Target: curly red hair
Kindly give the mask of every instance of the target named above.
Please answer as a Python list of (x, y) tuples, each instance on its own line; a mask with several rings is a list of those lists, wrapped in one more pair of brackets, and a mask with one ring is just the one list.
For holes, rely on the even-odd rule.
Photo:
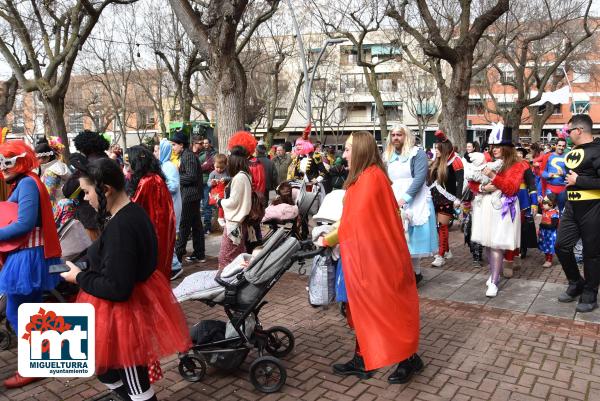
[(228, 143), (228, 150), (232, 149), (236, 146), (241, 146), (247, 151), (248, 155), (253, 155), (256, 149), (257, 141), (251, 133), (246, 131), (238, 131), (231, 137)]
[(0, 144), (0, 154), (6, 158), (10, 158), (24, 154), (26, 156), (17, 158), (15, 166), (12, 171), (16, 173), (23, 174), (29, 172), (39, 166), (39, 162), (33, 149), (21, 140), (13, 140)]

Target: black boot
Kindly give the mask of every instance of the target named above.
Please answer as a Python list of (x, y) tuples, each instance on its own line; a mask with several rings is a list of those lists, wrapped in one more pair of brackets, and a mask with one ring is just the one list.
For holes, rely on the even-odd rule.
[(418, 354), (414, 354), (414, 355), (407, 359), (399, 363), (395, 370), (388, 378), (388, 382), (394, 384), (403, 384), (409, 382), (412, 377), (415, 373), (419, 373), (423, 370), (424, 366), (423, 362)]
[(584, 283), (583, 279), (578, 281), (569, 281), (569, 284), (565, 292), (558, 296), (558, 302), (566, 303), (575, 301), (583, 292)]
[(576, 311), (582, 313), (586, 313), (592, 311), (598, 307), (597, 300), (597, 295), (595, 291), (584, 290), (582, 294), (576, 307)]
[(421, 273), (417, 274), (415, 272), (415, 278), (417, 286), (423, 279), (423, 275)]
[(340, 375), (345, 376), (354, 375), (362, 379), (368, 379), (373, 376), (373, 371), (366, 371), (364, 367), (364, 362), (362, 357), (356, 354), (351, 360), (346, 363), (342, 364), (334, 364), (333, 369), (334, 373)]

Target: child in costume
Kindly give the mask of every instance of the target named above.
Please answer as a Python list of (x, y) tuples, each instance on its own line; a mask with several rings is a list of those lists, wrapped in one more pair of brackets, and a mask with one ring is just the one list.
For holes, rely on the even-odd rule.
[[(231, 179), (225, 170), (227, 163), (227, 157), (223, 154), (217, 154), (214, 159), (214, 170), (209, 174), (208, 185), (211, 187), (209, 195), (209, 205), (217, 205), (218, 200), (225, 198), (225, 188)], [(224, 217), (224, 213), (222, 208), (218, 208), (218, 220), (220, 225), (224, 226), (225, 222)]]
[(40, 178), (48, 191), (53, 209), (56, 207), (58, 201), (63, 198), (61, 188), (67, 181), (71, 175), (71, 171), (67, 165), (62, 161), (62, 154), (64, 147), (59, 137), (50, 137), (47, 139), (41, 139), (35, 149), (36, 155), (40, 163)]
[[(159, 246), (155, 229), (145, 210), (131, 200), (125, 190), (125, 180), (120, 167), (116, 161), (106, 158), (101, 158), (89, 163), (81, 173), (80, 184), (86, 200), (97, 211), (101, 233), (99, 237), (87, 250), (89, 269), (82, 271), (75, 265), (67, 262), (71, 270), (61, 274), (66, 281), (79, 284), (80, 291), (76, 300), (80, 303), (91, 303), (95, 309), (95, 343), (96, 373), (99, 380), (123, 399), (143, 401), (157, 399), (150, 382), (148, 366), (163, 357), (188, 350), (191, 343), (183, 311), (173, 296), (169, 283), (158, 269)], [(161, 246), (172, 252), (173, 243)]]
[(557, 230), (559, 222), (559, 212), (557, 208), (557, 202), (555, 194), (549, 193), (544, 199), (542, 203), (543, 210), (542, 215), (542, 219), (540, 223), (539, 236), (539, 243), (538, 241), (539, 248), (545, 255), (545, 261), (542, 266), (546, 268), (551, 267), (552, 263), (557, 235)]
[[(53, 217), (49, 194), (37, 175), (31, 172), (39, 163), (33, 150), (22, 141), (17, 140), (0, 144), (0, 170), (4, 179), (12, 188), (8, 200), (18, 205), (18, 219), (0, 229), (0, 244), (14, 243), (11, 250), (0, 254), (4, 264), (0, 272), (0, 293), (6, 294), (7, 301), (6, 312), (8, 322), (13, 330), (18, 331), (18, 306), (27, 302), (33, 303), (42, 301), (42, 292), (56, 288), (59, 280), (58, 275), (51, 275), (48, 269), (50, 265), (60, 263), (61, 249)], [(17, 373), (3, 383), (6, 388), (16, 388), (40, 379), (23, 377)], [(4, 207), (0, 211), (6, 213), (8, 208)]]

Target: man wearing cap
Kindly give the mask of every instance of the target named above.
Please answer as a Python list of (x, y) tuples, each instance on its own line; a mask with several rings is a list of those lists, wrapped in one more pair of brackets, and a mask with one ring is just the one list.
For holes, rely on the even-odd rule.
[[(594, 141), (592, 134), (592, 120), (588, 115), (580, 114), (572, 117), (567, 131), (571, 140), (575, 146), (565, 157), (566, 168), (570, 170), (566, 177), (567, 199), (566, 205), (560, 219), (555, 250), (569, 283), (565, 292), (557, 299), (561, 302), (571, 302), (579, 298), (576, 311), (582, 313), (589, 312), (597, 308), (597, 294), (600, 281), (600, 217), (600, 142)], [(583, 242), (583, 264), (584, 278), (580, 274), (574, 254), (574, 247), (580, 237)]]
[(179, 167), (182, 202), (182, 213), (180, 222), (179, 233), (175, 246), (175, 252), (179, 261), (181, 261), (186, 252), (187, 243), (191, 232), (193, 247), (193, 254), (184, 259), (189, 262), (205, 262), (205, 240), (200, 211), (200, 205), (203, 195), (202, 190), (203, 184), (200, 163), (197, 156), (188, 148), (189, 144), (187, 136), (182, 132), (178, 130), (173, 136), (171, 140), (173, 144), (173, 152), (179, 155), (180, 160)]

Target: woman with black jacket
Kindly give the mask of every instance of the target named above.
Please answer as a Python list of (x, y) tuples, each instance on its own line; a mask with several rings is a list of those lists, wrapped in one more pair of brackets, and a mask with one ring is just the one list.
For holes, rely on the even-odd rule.
[(156, 400), (148, 375), (148, 366), (162, 357), (187, 350), (191, 344), (184, 315), (168, 284), (157, 270), (157, 239), (152, 223), (143, 209), (131, 201), (125, 190), (125, 179), (119, 166), (115, 161), (106, 158), (91, 162), (81, 174), (80, 185), (88, 202), (98, 213), (101, 235), (87, 250), (89, 269), (82, 272), (75, 264), (69, 263), (71, 270), (61, 274), (65, 280), (79, 285), (81, 289), (76, 302), (94, 304), (96, 315), (96, 372), (100, 380), (124, 399)]

